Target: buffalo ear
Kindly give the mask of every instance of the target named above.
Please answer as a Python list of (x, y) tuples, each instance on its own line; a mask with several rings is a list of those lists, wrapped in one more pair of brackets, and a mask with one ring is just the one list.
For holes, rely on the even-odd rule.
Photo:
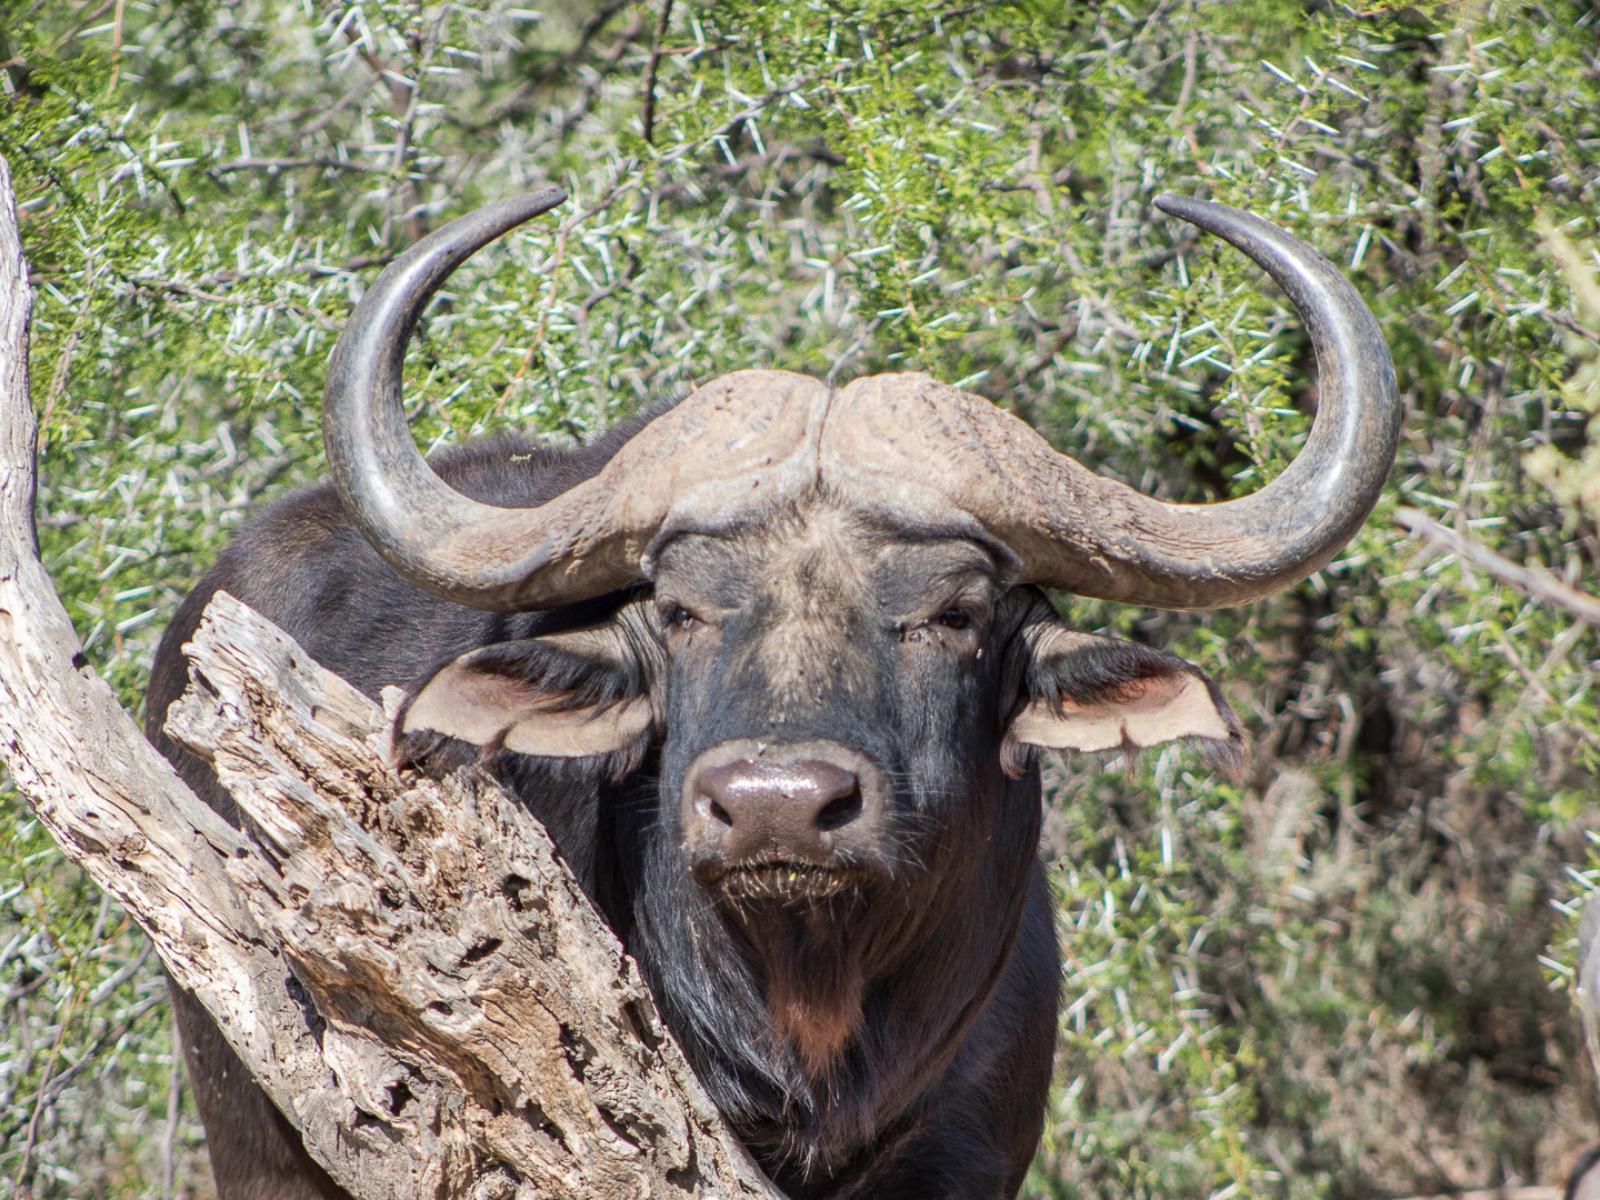
[(431, 678), (406, 706), (399, 727), (401, 734), (438, 733), (480, 746), (497, 747), (524, 754), (553, 757), (578, 757), (610, 753), (630, 747), (651, 727), (649, 697), (641, 696), (600, 706), (571, 706), (571, 695), (548, 692), (530, 681), (482, 671), (474, 661), (475, 652), (446, 665)]
[(1007, 731), (1003, 761), (1010, 772), (1021, 773), (1027, 747), (1083, 751), (1136, 750), (1178, 739), (1202, 739), (1220, 763), (1236, 770), (1243, 760), (1243, 741), (1239, 723), (1217, 687), (1206, 675), (1185, 661), (1130, 642), (1079, 633), (1050, 620), (1025, 632), (1028, 645), (1021, 704)]
[(448, 736), (493, 752), (504, 750), (535, 756), (571, 758), (611, 754), (638, 749), (654, 722), (648, 679), (650, 660), (623, 626), (605, 625), (479, 648), (444, 664), (413, 694), (397, 715), (396, 730), (402, 742), (431, 734)]

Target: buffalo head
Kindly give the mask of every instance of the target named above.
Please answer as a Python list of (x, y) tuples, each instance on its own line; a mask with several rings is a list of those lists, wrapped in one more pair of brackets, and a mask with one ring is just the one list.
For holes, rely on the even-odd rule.
[[(335, 354), (324, 424), (333, 479), (367, 537), (399, 573), (445, 598), (505, 613), (576, 606), (588, 615), (523, 638), (480, 647), (443, 665), (416, 689), (400, 718), (401, 730), (544, 758), (600, 759), (637, 831), (628, 911), (675, 975), (656, 984), (681, 1036), (697, 1058), (773, 1055), (757, 1043), (774, 1030), (801, 1078), (827, 1079), (873, 1051), (860, 1036), (868, 1008), (929, 1031), (924, 1059), (897, 1074), (880, 1070), (861, 1105), (879, 1118), (947, 1064), (1006, 963), (1026, 902), (1040, 823), (1037, 748), (1101, 751), (1194, 737), (1237, 757), (1239, 728), (1215, 688), (1194, 667), (1148, 648), (1076, 632), (1060, 622), (1041, 588), (1179, 610), (1238, 604), (1283, 588), (1326, 563), (1371, 511), (1395, 452), (1400, 419), (1392, 366), (1374, 321), (1350, 284), (1309, 248), (1261, 220), (1212, 204), (1165, 198), (1160, 206), (1232, 242), (1283, 286), (1308, 326), (1319, 364), (1319, 411), (1305, 449), (1279, 478), (1252, 496), (1209, 505), (1166, 504), (1088, 471), (991, 403), (917, 374), (874, 375), (836, 389), (788, 371), (746, 370), (720, 377), (648, 421), (598, 471), (537, 508), (506, 508), (466, 497), (443, 483), (414, 448), (400, 403), (402, 351), (423, 302), (472, 251), (562, 199), (553, 191), (495, 205), (448, 225), (395, 261), (361, 303)], [(756, 985), (768, 1024), (741, 1029), (718, 1006)], [(737, 1116), (747, 1077), (732, 1069), (718, 1101)], [(754, 973), (740, 976), (720, 946), (726, 932)]]

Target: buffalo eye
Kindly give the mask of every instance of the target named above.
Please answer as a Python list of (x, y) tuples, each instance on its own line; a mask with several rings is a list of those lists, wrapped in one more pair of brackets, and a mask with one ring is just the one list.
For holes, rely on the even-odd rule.
[(902, 623), (895, 626), (895, 631), (901, 642), (945, 646), (959, 650), (970, 650), (974, 645), (982, 616), (965, 607), (952, 606), (912, 624)]
[(699, 624), (699, 620), (688, 610), (681, 605), (673, 604), (664, 606), (661, 611), (663, 622), (668, 629), (674, 631), (689, 631)]

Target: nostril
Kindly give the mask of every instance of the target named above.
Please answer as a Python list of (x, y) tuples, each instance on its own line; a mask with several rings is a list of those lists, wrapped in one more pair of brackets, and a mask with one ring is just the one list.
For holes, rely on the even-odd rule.
[(815, 823), (817, 829), (824, 832), (836, 829), (857, 819), (863, 811), (863, 799), (859, 788), (852, 788), (848, 793), (836, 797), (828, 803), (816, 814)]
[(839, 850), (835, 838), (852, 838), (868, 824), (862, 820), (869, 810), (870, 798), (856, 772), (818, 757), (766, 760), (741, 759), (705, 767), (692, 776), (684, 796), (688, 806), (686, 835), (730, 860), (764, 855), (778, 859), (813, 860), (825, 858)]

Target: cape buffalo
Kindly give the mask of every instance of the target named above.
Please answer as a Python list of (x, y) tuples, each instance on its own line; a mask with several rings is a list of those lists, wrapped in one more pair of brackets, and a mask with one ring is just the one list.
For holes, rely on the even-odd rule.
[[(1041, 816), (1037, 749), (1131, 749), (1186, 737), (1237, 757), (1240, 729), (1215, 686), (1192, 665), (1139, 645), (1081, 633), (1061, 622), (1041, 588), (1179, 610), (1238, 604), (1283, 588), (1325, 564), (1370, 513), (1395, 453), (1400, 419), (1392, 366), (1375, 322), (1351, 285), (1311, 249), (1251, 215), (1168, 197), (1159, 206), (1233, 243), (1283, 286), (1308, 326), (1319, 364), (1319, 412), (1303, 452), (1258, 494), (1209, 505), (1165, 504), (1089, 472), (993, 405), (915, 373), (865, 377), (839, 389), (783, 370), (738, 371), (571, 452), (502, 437), (423, 460), (405, 427), (400, 380), (403, 351), (424, 301), (473, 251), (563, 198), (553, 190), (489, 207), (444, 227), (390, 265), (356, 310), (332, 360), (324, 423), (332, 481), (283, 499), (243, 532), (181, 609), (160, 648), (149, 703), (155, 740), (217, 808), (232, 812), (205, 766), (162, 738), (161, 720), (185, 681), (179, 650), (212, 592), (225, 588), (283, 626), (322, 662), (371, 695), (394, 683), (411, 689), (397, 731), (414, 759), (440, 765), (476, 756), (497, 769), (539, 816), (646, 974), (665, 1017), (715, 1102), (778, 1185), (794, 1197), (1007, 1197), (1018, 1191), (1041, 1130), (1054, 1039), (1059, 965), (1037, 845)], [(177, 1008), (222, 1197), (341, 1196), (253, 1084), (195, 1001), (179, 994)]]

